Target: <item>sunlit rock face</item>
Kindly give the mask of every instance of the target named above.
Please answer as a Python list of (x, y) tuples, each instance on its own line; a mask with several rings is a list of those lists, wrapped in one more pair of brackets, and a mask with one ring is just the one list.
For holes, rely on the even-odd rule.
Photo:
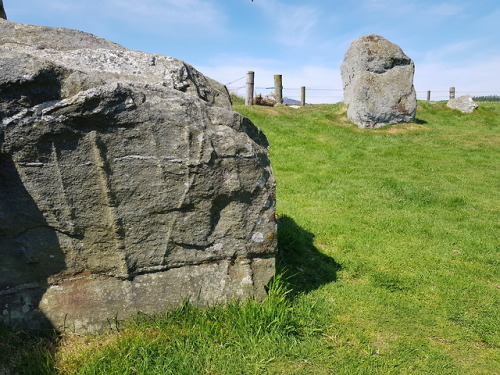
[(265, 287), (274, 273), (274, 259), (276, 251), (275, 185), (264, 134), (247, 119), (230, 110), (230, 97), (224, 86), (206, 77), (186, 63), (169, 57), (128, 50), (116, 44), (79, 31), (26, 25), (0, 20), (0, 320), (13, 327), (38, 329), (53, 328), (82, 332), (94, 332), (114, 321), (128, 318), (138, 312), (157, 313), (188, 300), (201, 305), (221, 303), (234, 299), (265, 297)]
[(478, 105), (473, 99), (470, 95), (463, 95), (458, 98), (454, 99), (456, 98), (450, 99), (447, 103), (447, 107), (454, 109), (456, 109), (464, 113), (471, 113), (476, 109), (478, 108)]
[(344, 101), (348, 106), (347, 118), (362, 128), (375, 128), (386, 125), (414, 121), (417, 107), (416, 94), (413, 84), (413, 80), (415, 68), (413, 61), (395, 44), (380, 36), (372, 34), (356, 39), (346, 53), (341, 68), (341, 73), (344, 91)]

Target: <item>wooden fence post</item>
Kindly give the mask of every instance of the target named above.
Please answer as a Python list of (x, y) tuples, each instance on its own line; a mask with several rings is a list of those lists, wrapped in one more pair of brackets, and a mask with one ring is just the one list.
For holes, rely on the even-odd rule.
[(427, 92), (427, 101), (430, 101), (431, 99), (431, 92), (429, 89)]
[(246, 100), (245, 104), (248, 105), (253, 105), (254, 89), (254, 73), (253, 71), (249, 71), (247, 72), (246, 91)]
[(449, 92), (450, 99), (455, 99), (455, 87), (450, 87)]
[(307, 87), (303, 86), (301, 88), (301, 105), (304, 106), (306, 105), (306, 88)]
[(283, 104), (283, 97), (282, 93), (283, 89), (282, 80), (282, 75), (274, 75), (274, 90), (275, 100), (277, 104)]

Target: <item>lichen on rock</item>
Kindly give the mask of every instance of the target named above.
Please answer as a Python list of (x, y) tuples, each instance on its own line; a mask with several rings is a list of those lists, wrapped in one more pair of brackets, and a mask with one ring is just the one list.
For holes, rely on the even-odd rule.
[(203, 305), (243, 298), (264, 298), (265, 287), (274, 273), (274, 259), (276, 251), (275, 184), (268, 156), (266, 137), (250, 120), (232, 111), (226, 87), (204, 76), (186, 63), (169, 57), (128, 50), (116, 44), (83, 32), (2, 21), (0, 25), (0, 284), (0, 320), (14, 327), (68, 329), (79, 332), (98, 331), (111, 319), (125, 319), (137, 312), (156, 313), (187, 300)]
[(381, 36), (371, 34), (355, 40), (346, 53), (341, 68), (341, 73), (344, 91), (344, 101), (348, 106), (347, 118), (362, 128), (375, 128), (386, 125), (414, 121), (417, 106), (415, 90), (413, 84), (413, 79), (415, 67), (413, 62), (399, 47)]
[(471, 113), (476, 109), (478, 108), (478, 105), (473, 99), (470, 95), (463, 95), (458, 98), (454, 98), (449, 100), (447, 103), (447, 107), (461, 111), (463, 113)]

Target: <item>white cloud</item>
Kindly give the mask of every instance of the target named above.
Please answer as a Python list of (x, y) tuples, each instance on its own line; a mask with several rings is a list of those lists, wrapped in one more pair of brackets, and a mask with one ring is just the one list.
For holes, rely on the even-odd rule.
[(427, 11), (428, 14), (432, 16), (455, 16), (459, 14), (463, 11), (463, 8), (455, 4), (449, 3), (443, 3), (439, 4), (435, 4), (429, 7)]
[(413, 1), (408, 0), (403, 2), (399, 0), (365, 0), (362, 7), (370, 11), (375, 11), (386, 14), (386, 13), (397, 14), (414, 14), (418, 8), (417, 4)]
[(44, 2), (44, 7), (47, 7), (50, 11), (54, 12), (77, 12), (83, 10), (85, 7), (85, 5), (81, 3), (77, 3), (59, 0), (50, 0), (52, 1)]
[(431, 61), (452, 60), (454, 56), (460, 56), (460, 59), (463, 60), (462, 56), (473, 55), (472, 51), (476, 50), (484, 42), (480, 39), (476, 39), (472, 40), (464, 40), (446, 45), (438, 46), (440, 47), (433, 50), (427, 51), (425, 61)]
[[(7, 13), (11, 15), (12, 19), (29, 17), (30, 19), (51, 20), (51, 24), (63, 25), (67, 26), (71, 23), (76, 28), (86, 29), (97, 27), (97, 29), (128, 27), (131, 31), (135, 30), (139, 32), (146, 31), (152, 34), (163, 35), (167, 32), (173, 35), (210, 35), (219, 33), (226, 23), (226, 16), (219, 8), (217, 1), (205, 0), (98, 0), (77, 1), (49, 0), (45, 1), (33, 0), (22, 0), (9, 7)], [(119, 25), (115, 25), (118, 20)]]
[(163, 31), (168, 30), (179, 33), (192, 29), (199, 33), (212, 33), (218, 31), (220, 25), (224, 23), (225, 17), (211, 1), (201, 0), (143, 0), (139, 1), (133, 0), (103, 0), (102, 4), (106, 13), (106, 17), (119, 19), (145, 29), (153, 30), (156, 29)]
[(257, 3), (265, 13), (271, 24), (275, 24), (274, 36), (275, 40), (282, 44), (290, 46), (300, 46), (306, 44), (310, 39), (313, 33), (315, 27), (319, 21), (321, 13), (316, 7), (305, 5), (294, 5), (283, 3), (276, 1), (264, 1)]
[(86, 16), (86, 13), (93, 8), (84, 2), (75, 2), (60, 0), (52, 0), (43, 2), (35, 0), (22, 0), (24, 1), (9, 2), (4, 0), (4, 5), (9, 19), (16, 21), (21, 18), (28, 17), (35, 19), (46, 19), (66, 17), (70, 16), (74, 14)]
[(319, 17), (317, 10), (313, 8), (305, 6), (290, 9), (283, 13), (278, 19), (279, 30), (277, 38), (281, 43), (292, 46), (305, 44), (310, 38)]
[(453, 2), (432, 3), (428, 4), (423, 1), (408, 0), (403, 2), (399, 0), (364, 0), (363, 7), (368, 10), (381, 13), (397, 15), (407, 15), (414, 18), (424, 15), (428, 17), (437, 16), (441, 17), (444, 16), (455, 16), (459, 14), (464, 10), (463, 6), (457, 4), (457, 1)]

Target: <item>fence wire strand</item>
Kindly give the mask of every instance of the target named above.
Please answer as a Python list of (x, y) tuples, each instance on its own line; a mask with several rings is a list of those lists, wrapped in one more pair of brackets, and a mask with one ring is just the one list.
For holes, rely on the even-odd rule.
[[(343, 101), (343, 88), (327, 88), (309, 87), (305, 86), (306, 94), (306, 100), (311, 99), (316, 104), (330, 104), (339, 101)], [(450, 90), (444, 90), (416, 90), (417, 100), (426, 100), (428, 97), (428, 91), (430, 91), (430, 101), (442, 101), (449, 100), (450, 96)], [(500, 97), (500, 91), (467, 91), (458, 89), (454, 92), (456, 98), (467, 94), (476, 97)], [(283, 87), (283, 98), (300, 101), (302, 87)], [(234, 84), (246, 78), (246, 76), (243, 76), (225, 85), (229, 91), (238, 95), (242, 95), (241, 90), (245, 89), (246, 85), (233, 86)], [(254, 89), (255, 95), (271, 95), (274, 91), (274, 86), (256, 86)], [(309, 96), (310, 91), (315, 93)]]

